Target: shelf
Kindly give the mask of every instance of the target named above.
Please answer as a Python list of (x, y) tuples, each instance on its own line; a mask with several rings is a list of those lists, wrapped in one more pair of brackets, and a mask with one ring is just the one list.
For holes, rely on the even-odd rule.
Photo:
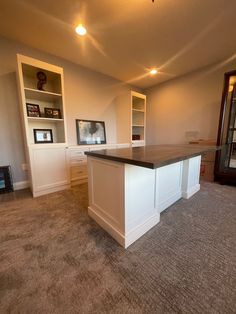
[(44, 122), (62, 122), (65, 120), (63, 119), (48, 118), (40, 117), (27, 117), (28, 121), (31, 122), (29, 121)]
[(132, 111), (144, 113), (145, 111), (144, 110), (136, 109), (133, 108)]
[(144, 128), (144, 125), (132, 125), (132, 127), (140, 127)]
[(51, 101), (56, 100), (62, 96), (61, 94), (49, 92), (47, 91), (43, 91), (30, 88), (24, 88), (25, 92), (26, 99), (34, 99), (44, 101)]

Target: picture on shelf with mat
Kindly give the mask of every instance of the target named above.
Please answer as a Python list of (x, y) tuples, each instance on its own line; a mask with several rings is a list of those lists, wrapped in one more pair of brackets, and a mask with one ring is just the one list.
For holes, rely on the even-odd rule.
[(39, 105), (35, 104), (26, 103), (27, 112), (27, 116), (30, 117), (41, 117)]
[(34, 134), (34, 140), (36, 144), (43, 143), (53, 143), (53, 140), (52, 129), (35, 129), (33, 130)]
[(133, 134), (132, 136), (132, 140), (140, 140), (140, 135), (138, 134)]
[(45, 117), (48, 118), (62, 119), (61, 118), (61, 114), (60, 109), (50, 108), (44, 108)]

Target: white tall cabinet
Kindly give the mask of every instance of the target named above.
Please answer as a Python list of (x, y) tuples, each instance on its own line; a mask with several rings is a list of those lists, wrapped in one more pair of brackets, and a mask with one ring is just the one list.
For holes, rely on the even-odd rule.
[(129, 142), (132, 147), (141, 146), (145, 146), (146, 126), (146, 95), (133, 91), (128, 92), (118, 96), (116, 100), (117, 134), (117, 143), (125, 143)]
[[(19, 91), (21, 107), (21, 111), (25, 142), (25, 147), (28, 165), (29, 176), (32, 193), (34, 197), (64, 189), (70, 187), (70, 178), (68, 168), (66, 124), (65, 113), (63, 69), (59, 67), (22, 55), (17, 55), (18, 75)], [(44, 77), (42, 78), (39, 73)]]
[(131, 115), (132, 119), (131, 126), (131, 136), (132, 146), (141, 146), (145, 145), (146, 120), (146, 96), (142, 94), (132, 91), (131, 94), (131, 111), (132, 111)]

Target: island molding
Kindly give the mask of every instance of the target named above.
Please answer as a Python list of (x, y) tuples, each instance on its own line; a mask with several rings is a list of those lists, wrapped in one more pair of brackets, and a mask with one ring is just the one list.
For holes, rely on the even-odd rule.
[(157, 224), (160, 222), (160, 213), (182, 197), (188, 199), (200, 189), (199, 179), (200, 169), (201, 155), (172, 163), (155, 169), (104, 159), (100, 155), (97, 157), (91, 156), (88, 152), (89, 203), (88, 214), (120, 244), (125, 248), (129, 246)]

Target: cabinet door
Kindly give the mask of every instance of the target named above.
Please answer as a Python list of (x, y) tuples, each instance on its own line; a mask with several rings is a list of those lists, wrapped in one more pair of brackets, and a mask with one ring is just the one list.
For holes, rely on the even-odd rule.
[(45, 147), (39, 148), (35, 147), (30, 149), (31, 166), (31, 170), (33, 186), (33, 195), (36, 196), (60, 190), (66, 188), (66, 185), (69, 185), (69, 178), (67, 156), (67, 149), (64, 147)]

